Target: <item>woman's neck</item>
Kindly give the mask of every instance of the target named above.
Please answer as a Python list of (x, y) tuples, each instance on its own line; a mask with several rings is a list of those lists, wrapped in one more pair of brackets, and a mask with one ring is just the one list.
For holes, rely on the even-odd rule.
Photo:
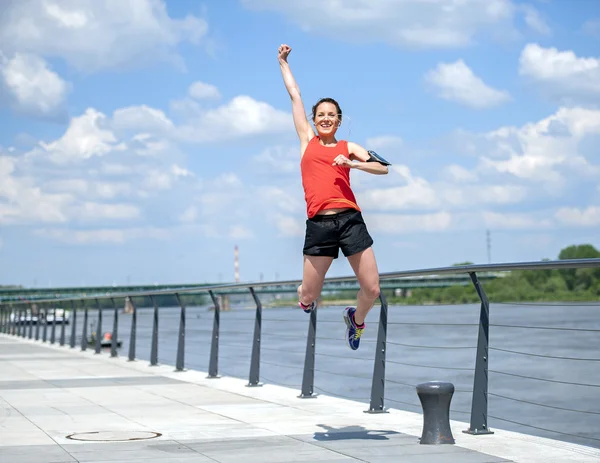
[(327, 136), (321, 136), (320, 134), (319, 138), (322, 145), (326, 146), (330, 145), (334, 145), (338, 143), (334, 135)]

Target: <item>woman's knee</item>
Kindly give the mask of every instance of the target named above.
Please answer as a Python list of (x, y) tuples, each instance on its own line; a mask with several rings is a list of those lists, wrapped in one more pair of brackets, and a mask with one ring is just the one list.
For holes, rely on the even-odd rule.
[(369, 298), (370, 299), (374, 300), (378, 298), (380, 294), (380, 289), (379, 282), (377, 281), (375, 282), (369, 283), (362, 285), (361, 286), (361, 290), (365, 296)]
[(320, 291), (316, 288), (311, 287), (311, 285), (303, 284), (298, 288), (299, 299), (305, 304), (310, 304), (319, 297), (319, 293)]

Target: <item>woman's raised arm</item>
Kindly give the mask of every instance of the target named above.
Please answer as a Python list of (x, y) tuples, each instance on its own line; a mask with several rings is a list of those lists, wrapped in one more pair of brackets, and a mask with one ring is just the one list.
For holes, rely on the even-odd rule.
[(299, 87), (292, 73), (287, 59), (291, 51), (291, 47), (284, 44), (278, 48), (278, 58), (283, 79), (286, 88), (290, 96), (292, 103), (292, 113), (295, 126), (297, 132), (302, 146), (302, 153), (310, 140), (315, 134), (307, 118)]

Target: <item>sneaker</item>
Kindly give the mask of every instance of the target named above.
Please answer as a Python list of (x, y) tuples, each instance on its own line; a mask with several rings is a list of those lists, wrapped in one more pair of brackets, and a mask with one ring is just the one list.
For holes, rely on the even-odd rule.
[(299, 300), (298, 304), (300, 308), (302, 308), (305, 313), (310, 313), (316, 308), (317, 302), (318, 301), (313, 301), (312, 303), (307, 306), (306, 306), (301, 302)]
[(347, 326), (346, 335), (346, 340), (349, 346), (352, 350), (356, 350), (359, 348), (360, 338), (364, 330), (366, 325), (364, 323), (359, 326), (355, 323), (354, 318), (354, 314), (356, 309), (352, 307), (345, 307), (343, 314), (344, 320)]

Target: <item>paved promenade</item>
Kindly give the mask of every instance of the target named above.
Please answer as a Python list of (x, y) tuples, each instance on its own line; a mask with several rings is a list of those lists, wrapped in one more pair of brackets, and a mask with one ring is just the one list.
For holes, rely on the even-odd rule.
[(195, 371), (175, 372), (172, 366), (149, 367), (146, 361), (129, 362), (124, 358), (110, 358), (106, 352), (101, 354), (0, 335), (0, 463), (56, 463), (79, 462), (101, 463), (284, 462), (322, 462), (489, 463), (513, 461), (527, 463), (600, 462), (600, 450), (571, 444), (494, 429), (494, 435), (472, 436), (461, 432), (468, 427), (466, 423), (451, 422), (456, 445), (420, 445), (418, 441), (422, 427), (421, 414), (393, 410), (385, 414), (365, 414), (366, 404), (324, 396), (313, 399), (298, 399), (298, 391), (268, 384), (257, 388), (246, 387), (246, 380), (231, 378), (207, 379), (205, 373)]

